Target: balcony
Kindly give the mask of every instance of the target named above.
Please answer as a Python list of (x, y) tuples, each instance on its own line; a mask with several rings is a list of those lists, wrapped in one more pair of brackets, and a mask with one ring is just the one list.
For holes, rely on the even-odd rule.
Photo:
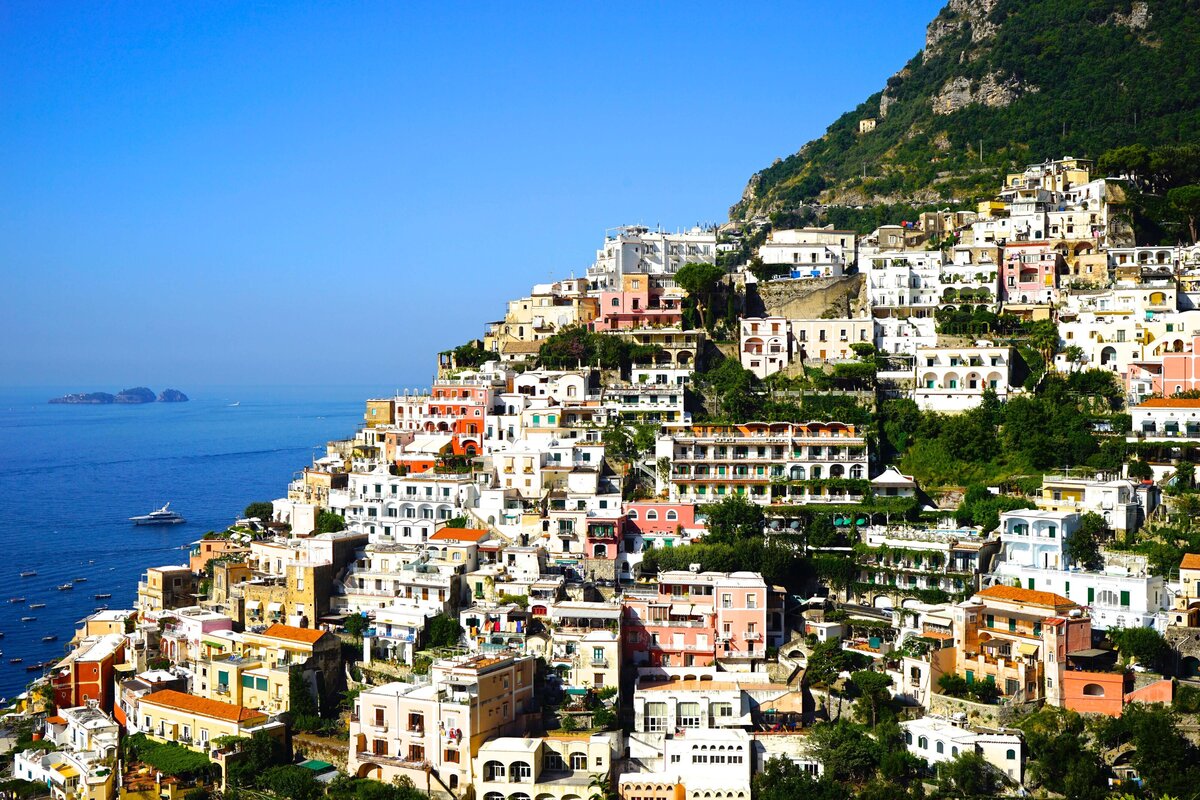
[(609, 665), (608, 659), (603, 657), (597, 658), (593, 656), (589, 662), (592, 667), (607, 668)]
[(762, 641), (763, 637), (763, 634), (759, 632), (746, 632), (743, 637), (745, 641)]

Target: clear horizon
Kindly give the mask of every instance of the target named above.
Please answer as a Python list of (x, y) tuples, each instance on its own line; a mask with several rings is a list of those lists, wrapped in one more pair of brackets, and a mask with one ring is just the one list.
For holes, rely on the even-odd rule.
[(353, 7), (120, 4), (71, 6), (16, 1), (1, 11), (4, 126), (0, 127), (0, 247), (11, 342), (0, 357), (2, 386), (108, 391), (139, 385), (188, 391), (189, 385), (391, 385), (434, 373), (436, 352), (475, 337), (534, 283), (584, 272), (607, 228), (632, 222), (674, 228), (723, 221), (752, 173), (791, 153), (884, 84), (923, 45), (924, 27), (943, 3), (921, 0), (897, 15), (894, 4), (821, 2), (730, 7), (721, 4), (485, 7), (370, 3)]

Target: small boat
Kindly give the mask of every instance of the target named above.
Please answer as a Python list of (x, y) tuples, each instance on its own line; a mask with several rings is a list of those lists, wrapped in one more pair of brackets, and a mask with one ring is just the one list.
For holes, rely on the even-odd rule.
[(20, 573), (20, 577), (24, 578), (33, 577), (37, 576), (39, 574), (35, 571), (24, 571)]
[(16, 658), (11, 658), (9, 659), (9, 663), (14, 664), (22, 663), (23, 659), (24, 658), (18, 657), (14, 657)]
[(129, 520), (138, 526), (145, 525), (164, 525), (184, 523), (186, 521), (181, 515), (176, 512), (169, 510), (169, 502), (162, 507), (153, 511), (148, 514), (131, 517)]
[(236, 401), (228, 405), (228, 407), (239, 407), (240, 405), (240, 401)]
[(44, 608), (46, 607), (46, 603), (33, 603), (29, 604), (28, 608), (32, 610)]
[(57, 587), (58, 590), (61, 591), (73, 590), (75, 584), (71, 583), (67, 583)]
[(42, 637), (42, 642), (52, 642), (58, 639), (58, 635), (49, 635)]
[(26, 616), (21, 618), (21, 622), (26, 623), (36, 621), (37, 618), (33, 616)]
[(25, 667), (26, 671), (29, 672), (37, 671), (43, 668), (43, 664), (32, 664)]
[(88, 577), (75, 577), (73, 580), (74, 583), (79, 583), (88, 581)]
[(94, 599), (99, 600), (103, 600), (112, 598), (112, 593), (99, 593), (94, 595)]
[(109, 606), (107, 605), (103, 605), (94, 608), (94, 612), (100, 612), (108, 610)]
[(18, 604), (26, 602), (26, 597), (15, 597), (9, 599), (9, 602), (13, 604)]

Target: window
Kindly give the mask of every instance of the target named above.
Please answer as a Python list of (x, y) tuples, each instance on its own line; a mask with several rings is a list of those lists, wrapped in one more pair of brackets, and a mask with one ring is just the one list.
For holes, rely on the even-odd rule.
[(722, 609), (728, 609), (732, 608), (732, 593), (722, 593)]
[(753, 609), (757, 608), (757, 595), (752, 593), (746, 595), (746, 603), (748, 609)]
[(668, 510), (666, 514), (666, 519), (669, 521), (673, 521), (677, 520), (678, 516), (676, 510)]
[(1006, 753), (1006, 760), (1016, 760), (1016, 753), (1015, 749), (1008, 749)]
[[(587, 757), (586, 753), (574, 752), (569, 755), (570, 768), (573, 770), (587, 770)], [(649, 704), (652, 705), (660, 705), (658, 704)]]
[(688, 702), (678, 704), (678, 721), (679, 727), (686, 728), (698, 728), (701, 726), (700, 703)]
[(921, 749), (928, 749), (928, 739), (924, 736), (920, 736), (918, 740), (918, 747)]

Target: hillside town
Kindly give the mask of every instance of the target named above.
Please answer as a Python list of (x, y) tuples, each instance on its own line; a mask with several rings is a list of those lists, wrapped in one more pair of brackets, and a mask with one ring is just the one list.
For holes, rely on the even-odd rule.
[(147, 568), (135, 594), (80, 621), (67, 656), (52, 663), (4, 717), (13, 786), (37, 784), (59, 800), (245, 797), (434, 797), (443, 800), (733, 800), (793, 796), (835, 783), (890, 796), (1159, 796), (1174, 784), (1141, 736), (1164, 742), (1165, 753), (1191, 753), (1200, 703), (1200, 503), (1194, 466), (1200, 451), (1200, 245), (1135, 247), (1123, 186), (1086, 159), (1063, 157), (1008, 174), (994, 197), (971, 208), (928, 211), (862, 235), (829, 225), (787, 229), (768, 217), (675, 233), (633, 225), (607, 230), (589, 266), (507, 301), (472, 341), (438, 354), (432, 386), (365, 400), (362, 425), (297, 471), (278, 499), (254, 498), (241, 518), (193, 543), (186, 561)]

